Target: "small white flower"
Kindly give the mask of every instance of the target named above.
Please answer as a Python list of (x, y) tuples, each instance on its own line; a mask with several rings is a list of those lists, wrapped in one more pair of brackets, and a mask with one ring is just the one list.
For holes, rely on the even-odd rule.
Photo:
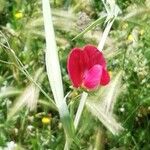
[(119, 110), (121, 111), (119, 112), (124, 112), (125, 110), (124, 106), (123, 108), (122, 106)]

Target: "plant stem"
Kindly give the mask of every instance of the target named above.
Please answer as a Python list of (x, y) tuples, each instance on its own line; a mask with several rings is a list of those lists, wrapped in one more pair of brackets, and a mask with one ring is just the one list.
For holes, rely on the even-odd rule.
[(98, 45), (98, 49), (101, 51), (102, 51), (105, 43), (108, 35), (110, 31), (112, 25), (115, 19), (114, 17), (110, 22), (109, 20), (104, 31), (102, 35), (102, 39), (101, 37), (100, 41)]
[(88, 95), (88, 93), (84, 92), (83, 91), (81, 98), (77, 112), (75, 117), (74, 122), (75, 129), (77, 129), (81, 116), (81, 115), (83, 111), (84, 106)]

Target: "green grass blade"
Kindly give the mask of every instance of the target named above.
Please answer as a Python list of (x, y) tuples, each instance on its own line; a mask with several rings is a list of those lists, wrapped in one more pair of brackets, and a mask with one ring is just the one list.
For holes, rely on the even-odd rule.
[(101, 23), (102, 21), (106, 16), (107, 15), (105, 15), (101, 17), (95, 21), (90, 25), (83, 31), (72, 39), (73, 40), (74, 40), (81, 37), (82, 36), (87, 32), (93, 28), (97, 25)]
[(60, 119), (61, 119), (66, 136), (66, 138), (68, 141), (69, 144), (71, 139), (74, 137), (74, 127), (73, 122), (70, 117), (69, 111), (64, 97), (63, 87), (59, 61), (57, 48), (55, 39), (55, 35), (53, 25), (51, 13), (51, 9), (50, 7), (49, 0), (42, 0), (43, 11), (44, 23), (45, 30), (46, 44), (46, 65), (47, 73), (50, 84), (54, 98), (55, 101), (60, 115)]

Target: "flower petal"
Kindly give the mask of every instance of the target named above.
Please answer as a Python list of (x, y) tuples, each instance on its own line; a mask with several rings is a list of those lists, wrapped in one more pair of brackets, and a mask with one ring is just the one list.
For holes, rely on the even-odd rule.
[(78, 48), (74, 48), (70, 53), (68, 57), (67, 64), (67, 68), (69, 75), (70, 78), (74, 87), (78, 88), (79, 87), (82, 85), (88, 89), (93, 89), (100, 85), (106, 85), (110, 80), (109, 73), (108, 75), (107, 69), (106, 62), (103, 56), (103, 53), (98, 50), (95, 46), (91, 45), (87, 45), (82, 49)]
[(102, 73), (102, 75), (100, 83), (101, 85), (105, 85), (109, 83), (110, 79), (110, 76), (107, 70), (103, 68)]
[(82, 62), (81, 59), (82, 54), (80, 53), (82, 53), (81, 49), (77, 48), (74, 48), (71, 52), (68, 57), (67, 64), (67, 68), (69, 75), (70, 78), (74, 87), (76, 87), (76, 88), (80, 86), (82, 82), (83, 72), (83, 68), (81, 62)]
[(93, 89), (99, 86), (100, 84), (101, 77), (102, 73), (102, 66), (98, 65), (94, 65), (91, 69), (86, 72), (85, 71), (83, 82), (83, 86), (88, 89)]
[(104, 67), (105, 69), (106, 67), (106, 62), (103, 56), (103, 53), (98, 50), (95, 46), (91, 45), (86, 45), (83, 49), (84, 56), (85, 55), (87, 55), (89, 59), (88, 62), (88, 67), (90, 68), (95, 65), (98, 64)]

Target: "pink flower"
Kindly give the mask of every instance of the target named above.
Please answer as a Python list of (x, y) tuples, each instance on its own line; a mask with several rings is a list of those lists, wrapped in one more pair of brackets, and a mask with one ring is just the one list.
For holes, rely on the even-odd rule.
[(67, 66), (68, 73), (74, 87), (78, 88), (79, 87), (83, 87), (89, 90), (92, 90), (97, 88), (101, 85), (105, 85), (109, 83), (110, 79), (110, 77), (107, 70), (106, 62), (103, 56), (103, 53), (98, 50), (95, 46), (90, 45), (86, 45), (83, 49), (77, 48), (72, 49), (68, 57)]

